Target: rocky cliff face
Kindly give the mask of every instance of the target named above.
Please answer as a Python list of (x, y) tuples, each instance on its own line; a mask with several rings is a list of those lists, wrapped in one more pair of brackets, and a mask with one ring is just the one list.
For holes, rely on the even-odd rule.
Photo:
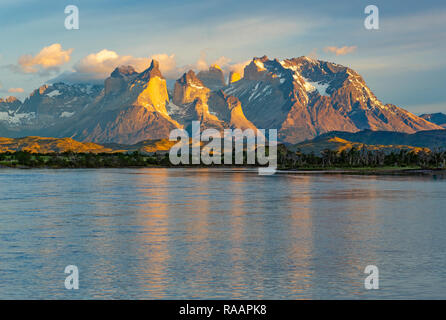
[(175, 82), (173, 97), (173, 103), (177, 105), (187, 104), (192, 102), (198, 98), (205, 102), (207, 101), (208, 96), (210, 89), (206, 87), (202, 81), (197, 77), (194, 71), (190, 70), (186, 73), (183, 76)]
[(229, 75), (228, 82), (229, 85), (240, 80), (242, 78), (240, 74), (236, 72), (232, 71), (231, 71)]
[(142, 73), (136, 73), (132, 68), (117, 68), (105, 82), (104, 95), (93, 105), (85, 110), (77, 119), (77, 123), (65, 128), (56, 127), (52, 129), (53, 134), (63, 136), (69, 136), (82, 141), (109, 142), (132, 144), (142, 140), (157, 139), (168, 137), (171, 130), (179, 127), (178, 123), (169, 116), (166, 107), (169, 102), (165, 79), (161, 75), (158, 62), (152, 61), (151, 66)]
[(216, 90), (220, 89), (225, 86), (224, 75), (222, 69), (217, 65), (213, 65), (206, 71), (200, 71), (197, 76), (203, 83), (206, 87), (212, 90)]
[(172, 118), (182, 125), (186, 130), (191, 131), (191, 125), (192, 121), (201, 121), (201, 129), (212, 128), (219, 130), (223, 130), (225, 124), (214, 115), (209, 112), (208, 101), (211, 90), (205, 86), (203, 82), (198, 78), (191, 69), (176, 81), (173, 96), (174, 96), (173, 101), (175, 107), (171, 114)]
[(380, 101), (376, 97), (366, 85), (361, 76), (351, 69), (337, 64), (302, 57), (280, 61), (276, 60), (271, 60), (265, 57), (255, 58), (245, 69), (244, 78), (230, 85), (224, 89), (225, 93), (235, 96), (240, 100), (247, 118), (259, 128), (277, 128), (279, 132), (279, 138), (283, 141), (293, 143), (312, 138), (322, 133), (337, 130), (354, 132), (365, 129), (394, 131), (411, 133), (421, 130), (432, 130), (440, 127), (393, 105), (385, 105)]
[(16, 97), (11, 96), (4, 99), (0, 99), (0, 112), (10, 112), (12, 113), (16, 111), (22, 104)]
[[(222, 90), (214, 91), (206, 87), (202, 80), (198, 78), (193, 71), (189, 71), (182, 76), (175, 84), (174, 96), (173, 101), (175, 106), (171, 112), (171, 116), (186, 129), (190, 131), (192, 121), (200, 121), (202, 130), (211, 128), (223, 131), (225, 128), (256, 129), (254, 125), (245, 117), (240, 101), (235, 97), (225, 94)], [(222, 70), (214, 68), (216, 70)]]
[(127, 83), (137, 76), (137, 73), (132, 66), (120, 66), (113, 71), (109, 78), (105, 79), (105, 95), (112, 95), (120, 93), (127, 88)]
[(176, 128), (190, 129), (191, 121), (201, 121), (202, 129), (211, 128), (222, 130), (226, 128), (255, 129), (277, 129), (280, 141), (295, 143), (332, 131), (356, 132), (362, 130), (381, 130), (411, 133), (423, 130), (436, 130), (444, 128), (432, 122), (438, 117), (419, 117), (394, 105), (382, 103), (369, 89), (360, 75), (352, 69), (333, 63), (301, 57), (281, 61), (264, 56), (253, 60), (245, 68), (243, 77), (233, 72), (229, 77), (228, 85), (224, 84), (223, 72), (217, 65), (197, 74), (191, 70), (176, 81), (171, 102), (166, 87), (166, 81), (160, 71), (158, 62), (154, 60), (148, 69), (138, 74), (131, 66), (119, 66), (105, 81), (104, 86), (84, 85), (71, 85), (60, 83), (45, 85), (35, 90), (23, 103), (13, 98), (0, 100), (0, 135), (15, 137), (29, 135), (60, 137), (72, 137), (82, 141), (108, 142), (133, 144), (139, 141), (168, 138), (170, 131)]
[(247, 119), (244, 113), (240, 100), (236, 97), (225, 94), (221, 89), (220, 91), (213, 93), (210, 97), (209, 101), (209, 105), (212, 106), (212, 112), (220, 119), (225, 123), (227, 127), (235, 129), (237, 128), (243, 130), (247, 129), (251, 129), (255, 131), (257, 129), (253, 123)]
[(6, 132), (9, 136), (22, 136), (32, 134), (45, 135), (45, 130), (57, 124), (67, 123), (84, 109), (93, 104), (100, 95), (103, 89), (101, 86), (93, 85), (81, 85), (83, 84), (70, 85), (63, 83), (57, 83), (50, 85), (44, 85), (34, 91), (23, 103), (16, 99), (11, 97), (0, 103), (0, 131)]

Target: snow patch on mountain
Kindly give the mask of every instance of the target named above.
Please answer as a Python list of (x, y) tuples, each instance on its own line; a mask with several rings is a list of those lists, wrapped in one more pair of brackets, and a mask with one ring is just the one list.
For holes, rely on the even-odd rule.
[(58, 96), (62, 94), (59, 90), (54, 90), (46, 94), (47, 96), (52, 97)]
[(35, 114), (34, 112), (28, 113), (18, 113), (0, 112), (0, 121), (4, 121), (6, 122), (10, 125), (19, 125), (27, 121), (31, 120), (35, 118)]
[(307, 92), (311, 92), (318, 91), (321, 96), (326, 96), (330, 97), (330, 94), (326, 92), (329, 86), (329, 84), (328, 83), (318, 82), (313, 82), (306, 78), (302, 78), (305, 80), (304, 87), (305, 88)]
[(205, 86), (198, 85), (194, 83), (190, 83), (189, 85), (194, 88), (199, 89), (203, 89), (204, 87)]
[(67, 118), (71, 117), (76, 113), (74, 112), (67, 112), (65, 111), (61, 113), (60, 118)]

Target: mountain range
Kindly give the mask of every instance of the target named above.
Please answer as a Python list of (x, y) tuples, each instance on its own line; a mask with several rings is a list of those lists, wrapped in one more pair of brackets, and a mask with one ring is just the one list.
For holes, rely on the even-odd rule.
[(232, 71), (226, 83), (222, 69), (214, 64), (207, 70), (196, 73), (191, 69), (175, 81), (173, 89), (169, 90), (156, 60), (152, 60), (150, 67), (139, 74), (132, 66), (118, 66), (105, 81), (104, 85), (55, 83), (41, 86), (22, 102), (12, 97), (0, 101), (0, 136), (15, 138), (29, 135), (62, 138), (68, 137), (84, 142), (128, 144), (135, 144), (141, 141), (168, 138), (170, 131), (176, 128), (190, 129), (191, 121), (201, 121), (202, 129), (211, 128), (222, 130), (226, 128), (255, 129), (277, 129), (279, 140), (284, 143), (295, 144), (331, 131), (356, 132), (363, 130), (390, 131), (410, 134), (426, 130), (443, 130), (444, 123), (436, 116), (426, 115), (419, 117), (395, 105), (382, 103), (367, 86), (362, 77), (350, 68), (334, 63), (303, 57), (281, 60), (273, 59), (263, 56), (252, 60), (244, 69), (243, 75)]

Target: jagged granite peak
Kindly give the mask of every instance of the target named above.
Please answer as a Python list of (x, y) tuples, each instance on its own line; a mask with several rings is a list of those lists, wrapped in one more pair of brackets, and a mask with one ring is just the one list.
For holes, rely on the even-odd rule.
[(202, 130), (211, 128), (216, 129), (220, 131), (225, 128), (225, 123), (219, 119), (213, 114), (209, 112), (208, 104), (200, 98), (196, 98), (188, 107), (186, 110), (186, 116), (183, 120), (185, 125), (186, 130), (190, 131), (192, 121), (200, 121), (201, 129)]
[(137, 73), (133, 67), (129, 65), (123, 65), (116, 68), (115, 69), (111, 74), (111, 77), (115, 78), (118, 77), (130, 76)]
[(82, 110), (90, 105), (103, 90), (102, 86), (82, 84), (67, 84), (59, 82), (49, 85), (44, 85), (35, 90), (23, 102), (17, 101), (7, 105), (9, 109), (5, 110), (6, 104), (0, 104), (0, 111), (6, 112), (0, 115), (0, 125), (8, 132), (10, 136), (39, 135), (47, 135), (46, 129), (59, 123), (65, 123)]
[(212, 90), (217, 90), (224, 87), (225, 85), (224, 75), (222, 69), (217, 65), (215, 64), (210, 66), (208, 70), (200, 71), (197, 75), (197, 76), (203, 83), (206, 87)]
[(242, 79), (242, 77), (238, 72), (232, 71), (231, 71), (228, 78), (228, 85), (230, 85), (230, 84), (238, 81)]
[(133, 79), (139, 75), (132, 66), (123, 66), (125, 65), (117, 67), (111, 74), (110, 77), (107, 78), (104, 83), (105, 91), (105, 95), (118, 94), (122, 91), (127, 89), (128, 83)]
[(158, 76), (153, 76), (153, 73), (152, 76), (147, 83), (143, 86), (144, 88), (142, 92), (140, 92), (136, 100), (132, 105), (137, 105), (142, 106), (149, 110), (158, 112), (168, 117), (166, 106), (169, 102), (169, 98), (165, 79)]
[[(105, 86), (56, 84), (42, 86), (33, 92), (23, 103), (19, 101), (11, 103), (0, 102), (0, 134), (12, 137), (34, 135), (61, 137), (72, 137), (82, 141), (133, 143), (143, 140), (168, 138), (171, 129), (187, 128), (193, 119), (203, 121), (204, 127), (223, 128), (246, 128), (277, 129), (279, 139), (284, 142), (296, 143), (330, 131), (342, 131), (355, 132), (366, 129), (394, 131), (411, 133), (423, 130), (442, 130), (441, 126), (415, 115), (394, 105), (382, 103), (367, 86), (363, 78), (352, 69), (338, 64), (304, 57), (280, 60), (264, 56), (253, 59), (245, 68), (245, 76), (219, 89), (209, 88), (193, 71), (189, 71), (176, 81), (172, 101), (170, 103), (165, 80), (159, 70), (159, 64), (153, 59), (150, 67), (141, 73), (137, 73), (130, 67), (119, 67), (105, 80)], [(215, 66), (208, 74), (219, 75), (213, 79), (221, 79), (221, 70)]]
[(439, 129), (437, 125), (426, 121), (396, 106), (381, 103), (367, 86), (361, 76), (351, 69), (337, 64), (304, 57), (282, 60), (270, 60), (266, 56), (259, 58), (255, 58), (245, 68), (245, 77), (223, 89), (225, 92), (239, 98), (247, 118), (259, 128), (275, 128), (279, 130), (279, 138), (283, 141), (293, 143), (312, 138), (322, 133), (335, 130), (349, 131), (353, 132), (365, 129), (410, 132)]
[(267, 70), (264, 65), (265, 62), (269, 60), (267, 56), (264, 56), (259, 58), (257, 57), (253, 58), (253, 59), (244, 69), (244, 78), (248, 80), (260, 80), (264, 78), (267, 73)]
[(210, 91), (196, 75), (194, 71), (190, 70), (184, 74), (176, 81), (174, 86), (173, 101), (174, 104), (179, 105), (185, 104), (193, 102), (196, 98), (200, 98), (204, 102), (206, 102), (208, 94)]
[[(20, 100), (13, 96), (10, 96), (5, 99), (1, 99), (0, 97), (0, 112), (4, 112), (9, 114), (8, 115), (13, 113), (18, 109), (19, 109), (22, 104), (22, 103)], [(6, 117), (6, 114), (3, 116)], [(1, 120), (1, 115), (0, 118)]]
[(203, 82), (199, 79), (193, 70), (189, 70), (189, 71), (183, 74), (177, 81), (179, 83), (183, 85), (188, 84), (194, 84), (200, 86), (204, 86)]
[(30, 95), (31, 96), (39, 96), (43, 95), (48, 88), (49, 87), (48, 84), (45, 84), (41, 86), (33, 91)]
[(101, 85), (79, 84), (68, 84), (61, 82), (50, 85), (46, 85), (41, 87), (24, 100), (22, 111), (32, 112), (36, 112), (37, 116), (50, 115), (59, 112), (71, 112), (76, 109), (81, 109), (90, 103), (99, 95), (103, 88)]
[(159, 63), (157, 60), (153, 59), (152, 59), (150, 67), (141, 73), (139, 76), (140, 79), (144, 79), (146, 80), (154, 77), (158, 77), (164, 79), (159, 68)]
[[(143, 107), (151, 111), (159, 112), (168, 117), (166, 106), (169, 101), (166, 82), (159, 69), (159, 64), (157, 60), (152, 60), (150, 67), (141, 73), (136, 73), (132, 67), (122, 67), (115, 69), (109, 78), (105, 80), (105, 103), (108, 109), (114, 109), (119, 108), (121, 103), (126, 103), (130, 105)], [(117, 96), (120, 99), (116, 100)]]
[(236, 128), (244, 130), (247, 129), (258, 130), (253, 123), (247, 119), (243, 111), (242, 105), (239, 99), (233, 96), (227, 94), (222, 90), (220, 90), (211, 94), (209, 99), (210, 111), (211, 113), (216, 115), (219, 119), (223, 121), (231, 128)]
[(152, 58), (151, 64), (149, 68), (149, 69), (154, 70), (154, 69), (159, 70), (159, 62), (157, 60), (153, 59)]
[(105, 94), (99, 96), (93, 105), (83, 111), (76, 119), (78, 123), (63, 128), (55, 127), (52, 132), (58, 132), (59, 135), (72, 137), (82, 141), (105, 142), (112, 142), (130, 144), (149, 139), (160, 139), (168, 137), (171, 130), (182, 127), (168, 115), (166, 107), (169, 102), (166, 81), (161, 75), (157, 61), (153, 60), (151, 66), (143, 72), (121, 77), (109, 77), (105, 83)]
[(8, 106), (10, 106), (12, 108), (15, 106), (21, 105), (22, 103), (19, 99), (13, 96), (8, 96), (8, 97), (4, 99), (0, 98), (0, 105), (2, 105), (6, 108)]
[(290, 86), (293, 81), (293, 72), (289, 70), (285, 70), (281, 64), (278, 59), (269, 60), (267, 56), (264, 56), (259, 58), (255, 58), (245, 67), (244, 72), (244, 79), (254, 81), (259, 81), (268, 82), (273, 85), (281, 85), (286, 81)]
[(0, 102), (3, 102), (11, 104), (14, 103), (20, 102), (20, 100), (14, 96), (8, 96), (7, 98), (3, 100), (4, 99), (0, 99)]
[(43, 86), (33, 92), (14, 114), (0, 114), (0, 132), (6, 132), (8, 136), (34, 135), (60, 137), (72, 137), (84, 141), (135, 143), (141, 140), (166, 138), (172, 129), (181, 127), (167, 113), (166, 106), (169, 102), (165, 79), (161, 75), (157, 61), (152, 61), (151, 66), (142, 73), (135, 73), (132, 67), (120, 67), (114, 70), (111, 76), (105, 80), (105, 86), (79, 85), (69, 85), (58, 83), (48, 86)]

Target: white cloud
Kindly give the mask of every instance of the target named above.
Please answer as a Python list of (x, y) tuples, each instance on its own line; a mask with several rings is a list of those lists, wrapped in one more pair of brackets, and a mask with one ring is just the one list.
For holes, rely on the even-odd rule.
[(70, 61), (73, 49), (63, 50), (61, 45), (57, 43), (48, 46), (43, 48), (39, 53), (34, 56), (30, 55), (22, 55), (18, 60), (18, 66), (22, 72), (27, 73), (35, 73), (39, 72), (43, 70), (47, 70), (54, 69)]
[(243, 76), (244, 72), (244, 67), (249, 64), (251, 60), (246, 61), (237, 63), (231, 63), (232, 59), (225, 56), (222, 56), (213, 61), (211, 64), (208, 64), (205, 51), (202, 51), (199, 58), (195, 64), (191, 65), (186, 65), (178, 69), (178, 74), (180, 75), (186, 72), (191, 69), (199, 71), (208, 70), (210, 66), (214, 65), (218, 65), (226, 75), (231, 71), (234, 71), (238, 73)]
[(134, 67), (136, 71), (141, 72), (149, 67), (152, 59), (158, 60), (160, 64), (160, 70), (167, 77), (173, 73), (175, 73), (176, 67), (176, 60), (174, 54), (169, 55), (164, 53), (162, 54), (155, 54), (148, 58), (135, 57), (130, 55), (120, 55), (116, 52), (108, 49), (104, 49), (99, 52), (90, 54), (82, 59), (77, 63), (75, 64), (74, 69), (78, 73), (90, 75), (94, 79), (104, 78), (108, 77), (115, 68), (122, 65), (130, 65)]
[(198, 60), (194, 63), (181, 66), (177, 66), (176, 55), (163, 53), (153, 55), (148, 58), (135, 57), (130, 55), (120, 55), (116, 52), (108, 49), (103, 49), (101, 51), (87, 55), (75, 64), (72, 72), (66, 72), (51, 80), (51, 82), (63, 81), (68, 82), (93, 82), (91, 83), (101, 82), (111, 74), (115, 68), (121, 65), (130, 65), (134, 67), (136, 71), (141, 72), (149, 67), (152, 59), (159, 61), (160, 66), (160, 70), (164, 77), (168, 79), (178, 79), (184, 73), (191, 69), (197, 71), (208, 70), (210, 65), (216, 64), (221, 67), (225, 75), (231, 71), (236, 71), (243, 76), (243, 69), (250, 61), (238, 63), (232, 63), (230, 58), (223, 56), (219, 57), (209, 65), (206, 59), (206, 50), (202, 51)]
[(211, 64), (213, 65), (217, 65), (223, 69), (224, 69), (228, 68), (231, 61), (231, 59), (224, 56), (222, 56), (220, 57)]
[(200, 57), (197, 61), (194, 67), (191, 67), (191, 69), (197, 69), (200, 71), (206, 70), (208, 69), (208, 65), (206, 59), (206, 52), (201, 50)]
[(147, 58), (136, 58), (132, 56), (121, 56), (114, 51), (104, 49), (98, 52), (90, 54), (79, 61), (74, 67), (75, 70), (82, 73), (86, 73), (97, 74), (102, 77), (107, 76), (117, 67), (121, 65), (132, 65), (136, 70), (140, 72), (147, 68), (150, 64), (150, 60)]
[(8, 89), (8, 92), (11, 93), (23, 93), (24, 91), (24, 89), (22, 88), (12, 88)]
[(252, 60), (248, 60), (246, 61), (230, 65), (229, 67), (229, 71), (237, 72), (238, 73), (243, 77), (244, 73), (244, 69), (251, 61)]
[(325, 47), (324, 50), (326, 52), (330, 52), (336, 54), (336, 56), (344, 55), (355, 52), (357, 48), (356, 46), (347, 46), (341, 47), (331, 46), (327, 46), (329, 47)]

